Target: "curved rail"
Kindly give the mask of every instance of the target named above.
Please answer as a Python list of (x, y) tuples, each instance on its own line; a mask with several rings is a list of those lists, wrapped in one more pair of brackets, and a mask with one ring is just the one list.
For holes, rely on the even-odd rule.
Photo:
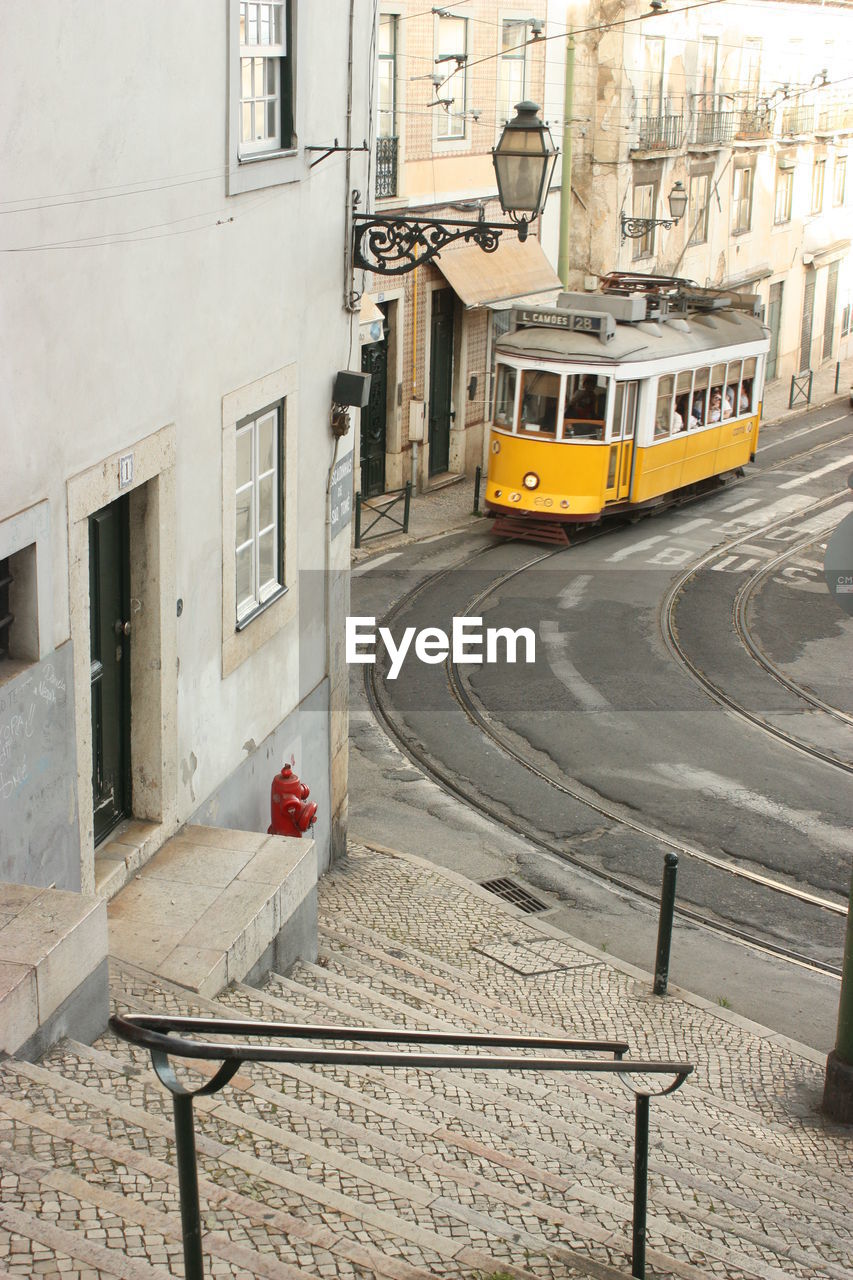
[[(645, 1276), (646, 1217), (650, 1097), (667, 1095), (678, 1089), (695, 1069), (689, 1061), (638, 1060), (624, 1058), (629, 1046), (624, 1041), (517, 1035), (299, 1024), (141, 1014), (111, 1016), (110, 1027), (117, 1036), (150, 1052), (156, 1075), (173, 1096), (173, 1103), (186, 1280), (203, 1280), (204, 1273), (193, 1110), (193, 1098), (216, 1093), (232, 1079), (244, 1061), (415, 1068), (427, 1070), (536, 1071), (616, 1075), (635, 1097), (634, 1201), (632, 1237), (632, 1275), (642, 1280)], [(381, 1042), (407, 1045), (452, 1044), (467, 1048), (516, 1048), (534, 1051), (611, 1053), (613, 1058), (462, 1055), (327, 1048), (249, 1043), (231, 1040), (219, 1042), (188, 1038), (184, 1033), (200, 1033), (260, 1039), (312, 1040), (327, 1043)], [(192, 1090), (179, 1081), (169, 1058), (173, 1056), (186, 1060), (220, 1061), (220, 1067), (204, 1085)], [(640, 1077), (670, 1076), (667, 1086), (657, 1089), (633, 1083)]]
[[(450, 694), (477, 728), (514, 761), (552, 787), (609, 819), (689, 858), (769, 890), (838, 915), (846, 915), (846, 903), (818, 895), (711, 854), (630, 817), (563, 777), (556, 778), (526, 757), (491, 720), (484, 708), (478, 707), (449, 659), (447, 665)], [(384, 707), (377, 688), (377, 667), (367, 666), (363, 677), (368, 704), (388, 735), (407, 756), (444, 789), (481, 813), (563, 861), (622, 891), (657, 903), (657, 894), (562, 849), (540, 833), (532, 834), (530, 826), (515, 822), (505, 814), (498, 813), (473, 790), (454, 778), (418, 744), (410, 742)], [(678, 915), (766, 953), (775, 955), (799, 966), (839, 977), (840, 967), (806, 956), (679, 904)], [(450, 573), (483, 554), (487, 548), (427, 578), (398, 600), (382, 621), (387, 626), (427, 588), (435, 585)], [(567, 553), (571, 548), (559, 548), (540, 553), (493, 582), (467, 606), (466, 614), (481, 606), (483, 600), (516, 575), (553, 556)], [(741, 533), (703, 557), (677, 580), (681, 583), (706, 562), (722, 554), (755, 532)], [(837, 495), (817, 501), (799, 515), (808, 515), (838, 500)], [(767, 526), (768, 531), (791, 520), (787, 515)], [(600, 528), (587, 534), (584, 541), (604, 534)]]

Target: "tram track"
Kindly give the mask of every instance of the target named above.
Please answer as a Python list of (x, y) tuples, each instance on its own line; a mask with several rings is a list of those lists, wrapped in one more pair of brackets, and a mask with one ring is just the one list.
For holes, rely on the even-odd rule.
[(811, 690), (788, 677), (769, 657), (756, 641), (748, 622), (748, 610), (753, 597), (769, 576), (791, 559), (814, 547), (820, 539), (811, 537), (789, 548), (753, 574), (739, 589), (734, 601), (733, 614), (735, 628), (739, 638), (751, 655), (777, 682), (810, 706), (849, 726), (853, 726), (853, 716), (821, 699)]
[[(702, 864), (710, 870), (749, 883), (762, 890), (840, 917), (846, 914), (845, 904), (719, 857), (625, 813), (575, 781), (542, 768), (513, 742), (504, 728), (497, 725), (465, 685), (457, 666), (447, 659), (448, 694), (480, 733), (508, 758), (552, 788), (608, 820)], [(443, 789), (488, 818), (524, 838), (530, 844), (625, 895), (657, 903), (657, 892), (633, 877), (621, 876), (555, 843), (547, 834), (503, 811), (499, 812), (475, 787), (449, 774), (432, 752), (400, 727), (382, 692), (376, 666), (366, 666), (364, 674), (365, 694), (374, 717), (405, 756)], [(840, 977), (839, 967), (757, 935), (683, 903), (676, 908), (681, 917), (757, 950), (812, 971)], [(468, 568), (493, 548), (487, 547), (428, 577), (398, 600), (382, 622), (388, 627), (425, 591), (436, 586), (449, 574)], [(568, 547), (540, 552), (496, 579), (468, 603), (465, 614), (469, 615), (514, 577), (572, 549)], [(737, 535), (698, 562), (699, 566), (755, 534), (755, 530)], [(588, 542), (613, 528), (624, 526), (588, 527), (571, 545)], [(825, 446), (818, 445), (761, 470), (773, 470), (814, 454)], [(799, 518), (838, 502), (837, 494), (812, 504)], [(807, 749), (788, 735), (775, 734), (799, 750)], [(833, 765), (841, 762), (818, 751), (810, 754)], [(765, 527), (765, 532), (791, 520), (789, 515)], [(678, 579), (680, 583), (696, 570), (696, 564)]]
[[(751, 530), (731, 539), (720, 547), (715, 547), (679, 575), (664, 598), (659, 617), (662, 638), (672, 657), (684, 667), (713, 700), (739, 718), (801, 753), (852, 775), (853, 764), (796, 737), (784, 729), (740, 704), (702, 670), (686, 651), (679, 638), (676, 620), (678, 603), (688, 585), (702, 571), (744, 542), (754, 540), (757, 531)], [(849, 501), (847, 493), (830, 495), (797, 513), (798, 520)], [(776, 681), (817, 708), (819, 701), (788, 681), (774, 667), (758, 659)], [(792, 554), (789, 547), (776, 561), (762, 567), (754, 577), (760, 579), (772, 570), (774, 564)], [(793, 517), (788, 515), (764, 527), (763, 534), (790, 523)], [(735, 603), (735, 625), (742, 640), (743, 607)], [(832, 711), (850, 724), (851, 718), (823, 704), (821, 710)], [(807, 544), (816, 541), (812, 534)], [(738, 601), (746, 588), (742, 586)]]

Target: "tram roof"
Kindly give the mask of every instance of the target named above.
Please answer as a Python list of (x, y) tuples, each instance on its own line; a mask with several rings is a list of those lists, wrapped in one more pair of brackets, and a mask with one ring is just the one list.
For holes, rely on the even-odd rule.
[(746, 344), (768, 343), (768, 331), (758, 318), (744, 312), (726, 310), (700, 314), (673, 316), (657, 321), (617, 323), (615, 336), (605, 345), (594, 335), (532, 325), (519, 328), (501, 337), (496, 344), (497, 353), (527, 358), (572, 359), (582, 363), (607, 365), (651, 361), (666, 361)]

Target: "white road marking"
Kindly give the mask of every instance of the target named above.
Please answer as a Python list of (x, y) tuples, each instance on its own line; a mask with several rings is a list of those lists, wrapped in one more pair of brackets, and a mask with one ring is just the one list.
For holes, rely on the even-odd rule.
[(755, 505), (761, 500), (758, 498), (748, 498), (722, 509), (723, 512), (735, 512)]
[(399, 551), (385, 554), (354, 568), (352, 571), (353, 576), (361, 574), (374, 569), (399, 557), (402, 553)]
[(827, 426), (832, 425), (845, 419), (850, 415), (845, 414), (838, 417), (804, 428), (797, 432), (791, 433), (784, 436), (777, 440), (769, 441), (763, 445), (759, 446), (757, 452), (761, 452), (768, 448), (771, 448), (790, 440), (795, 439)]
[(711, 567), (716, 571), (722, 571), (732, 564), (735, 563), (738, 557), (733, 555), (729, 555)]
[(711, 522), (709, 518), (698, 518), (683, 524), (678, 525), (677, 531), (679, 537), (683, 534), (692, 531), (697, 528), (710, 524)]
[(670, 535), (665, 534), (651, 537), (624, 548), (608, 557), (608, 562), (612, 562), (621, 560), (630, 556), (662, 541), (666, 541)]
[(586, 574), (577, 577), (557, 595), (558, 604), (561, 609), (570, 609), (579, 603), (592, 579), (592, 575)]
[(581, 675), (568, 656), (568, 639), (560, 631), (558, 624), (552, 620), (542, 619), (539, 629), (549, 665), (557, 678), (585, 710), (596, 711), (611, 710), (611, 705), (603, 695)]
[(701, 792), (709, 797), (787, 825), (812, 839), (817, 839), (825, 848), (833, 848), (848, 852), (851, 848), (850, 834), (822, 820), (818, 811), (796, 809), (755, 792), (735, 781), (705, 770), (691, 768), (688, 764), (657, 764), (652, 768), (663, 780), (683, 789)]
[(853, 462), (853, 454), (847, 455), (843, 458), (807, 474), (785, 482), (777, 487), (781, 489), (791, 489), (807, 483), (812, 480), (848, 465)]

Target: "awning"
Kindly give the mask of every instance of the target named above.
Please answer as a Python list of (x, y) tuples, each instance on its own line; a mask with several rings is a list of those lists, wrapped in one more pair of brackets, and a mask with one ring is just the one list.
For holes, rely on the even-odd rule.
[(379, 307), (366, 291), (361, 295), (359, 320), (360, 324), (360, 340), (361, 344), (381, 341), (383, 336), (384, 316)]
[(560, 280), (544, 253), (538, 240), (530, 238), (523, 243), (514, 238), (503, 237), (494, 253), (486, 253), (474, 244), (446, 250), (435, 260), (435, 264), (467, 308), (482, 307), (492, 303), (562, 288)]

